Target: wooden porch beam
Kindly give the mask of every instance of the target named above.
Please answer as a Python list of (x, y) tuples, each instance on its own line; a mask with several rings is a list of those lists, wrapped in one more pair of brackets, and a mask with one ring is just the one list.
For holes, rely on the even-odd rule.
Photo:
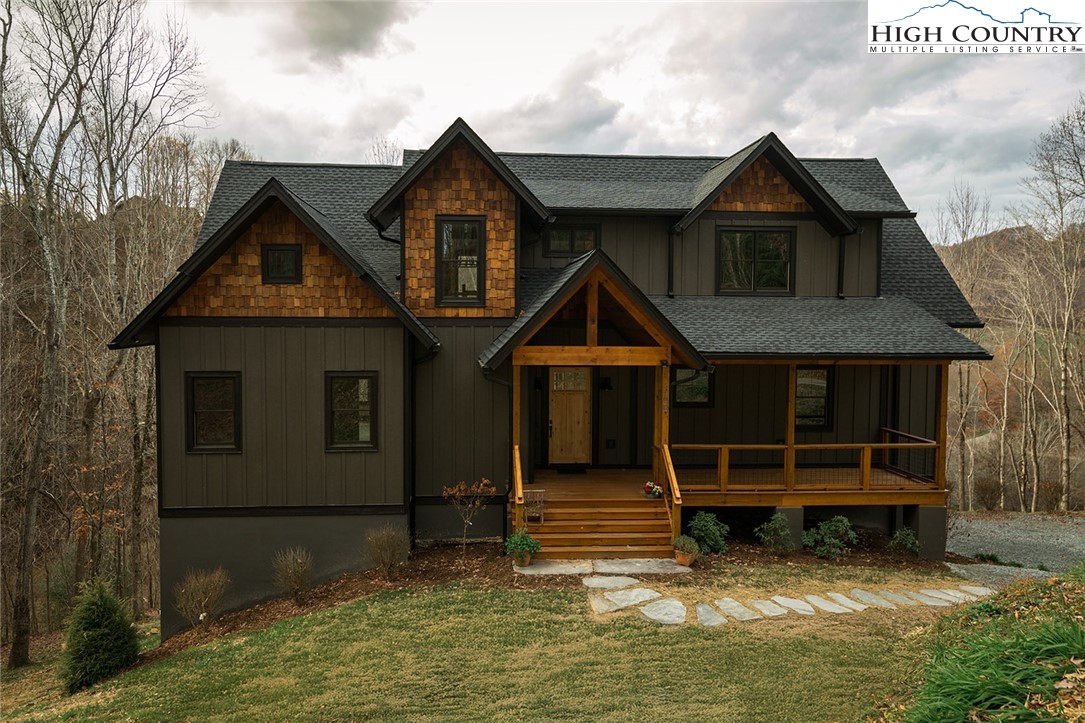
[(936, 435), (935, 470), (934, 468), (935, 481), (941, 490), (946, 490), (946, 471), (948, 432), (947, 428), (948, 414), (948, 402), (949, 362), (939, 365), (938, 372), (938, 385)]
[(586, 315), (587, 319), (586, 340), (587, 346), (591, 347), (598, 346), (599, 297), (599, 280), (593, 276), (588, 282), (587, 291), (587, 310)]
[(513, 364), (526, 366), (530, 365), (545, 366), (656, 366), (669, 361), (668, 349), (657, 347), (598, 346), (525, 346), (513, 351)]
[(641, 312), (636, 301), (629, 297), (620, 289), (611, 284), (607, 283), (606, 279), (601, 279), (599, 282), (614, 299), (620, 303), (626, 312), (635, 320), (662, 346), (669, 348), (670, 343), (663, 331), (657, 327), (654, 322)]

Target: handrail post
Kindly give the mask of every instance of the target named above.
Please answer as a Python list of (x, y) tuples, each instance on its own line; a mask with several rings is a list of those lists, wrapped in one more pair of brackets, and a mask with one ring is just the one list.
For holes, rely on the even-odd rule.
[(729, 448), (725, 446), (720, 446), (718, 450), (717, 469), (717, 476), (719, 489), (721, 493), (726, 492), (729, 479)]
[(863, 446), (860, 455), (861, 483), (863, 491), (869, 491), (871, 488), (871, 472), (872, 450), (871, 446)]

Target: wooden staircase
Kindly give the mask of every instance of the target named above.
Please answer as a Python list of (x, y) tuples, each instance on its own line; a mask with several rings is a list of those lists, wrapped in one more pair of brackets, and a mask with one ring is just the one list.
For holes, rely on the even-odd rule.
[(662, 499), (612, 498), (608, 499), (546, 499), (543, 522), (527, 521), (527, 530), (542, 546), (538, 559), (615, 558), (665, 558), (673, 555), (670, 524), (666, 504)]

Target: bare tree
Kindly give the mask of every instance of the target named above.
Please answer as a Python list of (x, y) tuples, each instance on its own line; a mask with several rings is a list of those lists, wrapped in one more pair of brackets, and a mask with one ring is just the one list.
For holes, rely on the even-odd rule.
[(402, 144), (396, 139), (385, 135), (381, 135), (374, 138), (372, 143), (363, 156), (364, 164), (381, 165), (402, 165)]

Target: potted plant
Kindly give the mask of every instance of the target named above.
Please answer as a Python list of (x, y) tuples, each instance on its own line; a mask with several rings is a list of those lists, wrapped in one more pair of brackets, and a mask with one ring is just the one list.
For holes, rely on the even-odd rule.
[(660, 498), (663, 493), (662, 487), (650, 480), (644, 485), (643, 489), (645, 496), (651, 498)]
[(673, 540), (673, 545), (676, 562), (681, 565), (688, 566), (694, 562), (700, 553), (700, 547), (697, 541), (693, 538), (687, 535), (680, 535)]
[(507, 537), (505, 547), (506, 553), (512, 556), (516, 565), (522, 567), (530, 565), (531, 561), (532, 555), (539, 552), (541, 548), (540, 543), (527, 532), (525, 528)]

